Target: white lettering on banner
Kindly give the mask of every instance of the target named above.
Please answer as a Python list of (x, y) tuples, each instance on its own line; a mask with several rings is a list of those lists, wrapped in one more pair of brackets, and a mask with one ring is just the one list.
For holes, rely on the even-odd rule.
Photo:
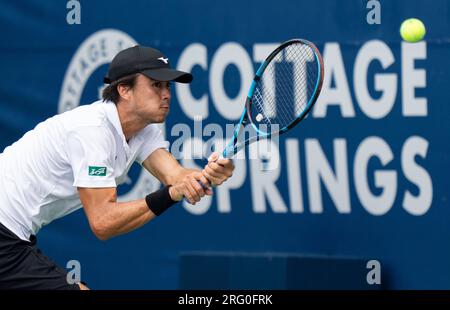
[[(215, 190), (218, 213), (232, 212), (233, 192), (245, 185), (252, 191), (247, 194), (252, 198), (252, 210), (256, 213), (324, 213), (323, 196), (329, 195), (338, 213), (348, 214), (352, 208), (350, 198), (354, 186), (356, 195), (351, 198), (358, 201), (369, 214), (377, 216), (387, 214), (393, 207), (396, 200), (408, 214), (419, 216), (427, 213), (433, 201), (433, 185), (432, 178), (425, 165), (430, 144), (426, 138), (415, 135), (405, 138), (404, 145), (398, 148), (388, 144), (383, 138), (374, 136), (362, 137), (359, 145), (353, 150), (347, 149), (346, 137), (334, 139), (332, 145), (322, 145), (316, 137), (302, 139), (290, 138), (285, 140), (281, 155), (277, 147), (271, 147), (261, 152), (261, 146), (274, 146), (270, 142), (250, 145), (250, 153), (260, 152), (256, 160), (248, 160), (242, 151), (236, 155), (235, 164), (236, 168), (232, 178)], [(400, 107), (394, 108), (396, 98), (401, 106), (402, 117), (426, 117), (428, 113), (428, 103), (425, 95), (416, 95), (416, 91), (426, 87), (426, 72), (422, 65), (415, 60), (427, 60), (427, 42), (411, 44), (402, 42), (399, 55), (394, 54), (390, 46), (379, 40), (366, 41), (356, 52), (353, 65), (344, 64), (340, 43), (334, 42), (324, 43), (323, 48), (325, 71), (324, 82), (321, 95), (309, 118), (327, 118), (329, 110), (337, 109), (342, 119), (367, 117), (372, 124), (386, 118), (394, 111), (400, 111)], [(241, 45), (235, 42), (225, 42), (211, 54), (206, 44), (192, 43), (181, 52), (176, 68), (186, 71), (192, 71), (194, 67), (201, 68), (199, 76), (204, 73), (205, 89), (202, 93), (192, 92), (193, 84), (175, 83), (175, 94), (185, 116), (196, 121), (208, 118), (211, 111), (216, 110), (219, 117), (235, 123), (239, 119), (255, 69), (279, 43), (254, 43), (251, 54)], [(94, 33), (81, 44), (71, 61), (65, 75), (58, 106), (59, 112), (67, 111), (79, 105), (87, 81), (99, 66), (108, 63), (117, 52), (137, 43), (127, 34), (115, 29), (106, 29)], [(234, 126), (208, 124), (203, 128), (196, 122), (194, 127), (187, 124), (177, 124), (171, 128), (172, 137), (177, 137), (170, 150), (185, 166), (201, 168), (191, 158), (202, 158), (206, 153), (204, 140), (210, 137), (206, 145), (216, 144), (216, 149), (223, 149), (224, 137), (230, 137)], [(128, 193), (119, 197), (120, 201), (137, 199), (159, 186), (159, 182), (147, 173), (141, 173), (138, 180)], [(236, 67), (239, 79), (237, 96), (230, 98), (225, 89), (229, 82), (223, 79), (229, 65)], [(185, 204), (185, 208), (194, 215), (203, 215), (210, 209), (213, 199), (207, 197), (193, 207)], [(376, 62), (381, 72), (374, 73), (373, 79), (369, 76), (370, 66)], [(373, 171), (369, 163), (373, 162), (382, 166)], [(348, 151), (354, 152), (353, 163), (347, 157)], [(303, 194), (308, 194), (308, 204), (303, 199)], [(401, 180), (405, 180), (409, 186), (402, 186)], [(280, 184), (286, 184), (286, 188), (276, 187)], [(372, 89), (379, 95), (374, 95)]]
[[(209, 114), (208, 107), (208, 95), (204, 94), (198, 99), (195, 98), (190, 91), (189, 84), (179, 83), (174, 83), (175, 85), (177, 98), (183, 111), (189, 118), (193, 119), (196, 117), (203, 119), (207, 118)], [(208, 67), (207, 62), (207, 49), (205, 45), (197, 43), (188, 46), (182, 53), (179, 59), (177, 68), (182, 71), (191, 72), (194, 66), (196, 65), (200, 66), (203, 70), (207, 70)]]
[(302, 192), (302, 187), (300, 162), (299, 141), (296, 139), (286, 139), (286, 149), (287, 163), (289, 168), (287, 170), (288, 181), (289, 193), (291, 212), (296, 213), (303, 213), (304, 210)]
[(227, 213), (231, 212), (232, 201), (231, 200), (231, 191), (239, 188), (243, 186), (247, 176), (246, 169), (246, 163), (245, 159), (236, 159), (234, 161), (235, 169), (233, 175), (233, 177), (228, 180), (224, 183), (218, 187), (216, 189), (218, 205), (218, 211), (221, 213)]
[[(255, 62), (259, 64), (263, 62), (271, 52), (277, 48), (279, 44), (275, 44), (255, 44), (253, 50), (253, 57)], [(275, 116), (275, 109), (271, 109), (266, 106), (271, 102), (265, 97), (271, 94), (275, 93), (275, 78), (264, 79), (264, 88), (270, 90), (263, 92), (263, 102), (266, 111), (265, 116), (270, 118)], [(269, 71), (264, 74), (275, 74), (275, 72)], [(283, 59), (281, 57), (277, 59), (280, 61)], [(275, 59), (271, 61), (277, 61)], [(299, 114), (301, 113), (296, 113)]]
[[(303, 51), (302, 60), (301, 62), (295, 61), (296, 55), (288, 53), (287, 55), (283, 57), (285, 61), (291, 64), (293, 72), (308, 72), (307, 68), (308, 64), (314, 63), (315, 59), (315, 55), (311, 49), (306, 49), (308, 50)], [(301, 102), (303, 98), (308, 98), (307, 90), (306, 87), (294, 87), (294, 102)], [(296, 105), (295, 110), (295, 115), (300, 115), (304, 109), (300, 105)], [(293, 77), (295, 79), (299, 78), (301, 75), (297, 74)]]
[(337, 174), (334, 174), (323, 152), (317, 139), (305, 139), (305, 149), (307, 164), (308, 189), (310, 209), (312, 213), (323, 213), (323, 208), (321, 186), (321, 181), (323, 182), (339, 213), (350, 213), (350, 206), (349, 185), (347, 164), (346, 139), (335, 139), (333, 143), (335, 151), (334, 155), (334, 166)]
[[(403, 209), (412, 215), (424, 215), (429, 209), (432, 202), (433, 191), (431, 177), (425, 169), (415, 162), (416, 155), (426, 159), (428, 141), (421, 137), (414, 136), (406, 140), (401, 151), (401, 170), (387, 169), (376, 169), (373, 174), (368, 174), (369, 162), (375, 157), (384, 168), (392, 162), (395, 157), (389, 145), (380, 137), (372, 136), (364, 139), (357, 147), (353, 164), (353, 182), (358, 199), (364, 209), (371, 215), (380, 216), (387, 214), (392, 208), (397, 196), (403, 197)], [(217, 212), (228, 213), (232, 212), (232, 191), (243, 186), (247, 178), (247, 162), (249, 171), (253, 211), (257, 213), (269, 213), (269, 208), (275, 213), (305, 213), (302, 194), (306, 187), (302, 185), (301, 175), (299, 139), (291, 138), (285, 141), (285, 160), (281, 159), (275, 144), (270, 147), (266, 147), (267, 139), (248, 146), (251, 159), (241, 158), (234, 160), (235, 170), (232, 178), (215, 189), (217, 204)], [(332, 169), (318, 140), (305, 138), (304, 143), (307, 188), (309, 199), (308, 211), (317, 214), (324, 213), (322, 184), (330, 196), (339, 214), (347, 214), (351, 212), (350, 193), (350, 182), (348, 171), (347, 143), (345, 139), (334, 139), (331, 154), (335, 158)], [(182, 148), (185, 153), (181, 160), (182, 165), (191, 168), (202, 169), (191, 158), (190, 154), (202, 149), (203, 141), (199, 138), (185, 138)], [(206, 197), (194, 206), (184, 201), (184, 208), (193, 215), (203, 215), (210, 209), (212, 201), (211, 197)], [(405, 177), (420, 190), (415, 196), (406, 188), (404, 195), (398, 192), (398, 179), (402, 170)], [(278, 163), (272, 170), (261, 170), (265, 165), (262, 158)], [(290, 206), (287, 206), (280, 192), (288, 191)], [(222, 149), (225, 140), (217, 140), (215, 149)], [(375, 195), (368, 185), (372, 182), (380, 193)], [(287, 189), (276, 187), (279, 181), (287, 182)], [(287, 176), (281, 175), (282, 163), (286, 164)], [(271, 156), (263, 156), (269, 151)]]
[[(214, 105), (221, 116), (229, 120), (237, 120), (240, 116), (249, 85), (254, 75), (254, 71), (252, 61), (244, 48), (237, 43), (232, 42), (221, 45), (214, 55), (210, 66), (209, 81), (209, 91)], [(353, 81), (356, 100), (362, 111), (369, 118), (378, 119), (386, 117), (391, 111), (397, 95), (398, 77), (397, 73), (376, 73), (374, 80), (374, 89), (382, 93), (381, 97), (376, 100), (370, 96), (367, 83), (368, 67), (374, 59), (381, 63), (383, 69), (389, 68), (395, 61), (392, 51), (386, 43), (378, 40), (372, 40), (365, 43), (358, 52), (353, 69)], [(338, 106), (342, 118), (352, 118), (356, 117), (340, 45), (336, 42), (324, 43), (323, 54), (325, 73), (321, 94), (313, 110), (312, 116), (318, 118), (326, 117), (329, 106)], [(404, 117), (427, 116), (427, 98), (415, 98), (415, 89), (426, 87), (426, 71), (422, 69), (415, 69), (415, 60), (426, 59), (426, 41), (413, 44), (402, 42), (401, 49), (402, 111)], [(177, 98), (185, 114), (193, 120), (196, 115), (204, 118), (208, 117), (208, 94), (203, 94), (200, 99), (195, 99), (190, 90), (190, 86), (176, 83)], [(181, 55), (178, 65), (178, 69), (190, 71), (196, 64), (206, 71), (208, 68), (207, 47), (198, 43), (193, 43), (185, 48)], [(224, 73), (228, 65), (235, 65), (239, 72), (241, 82), (238, 96), (234, 98), (229, 98), (224, 88), (227, 82), (223, 80)], [(258, 63), (263, 61), (277, 44), (273, 43), (262, 44), (257, 42), (253, 47), (253, 62)]]
[(260, 43), (256, 43), (253, 47), (253, 60), (258, 64), (263, 62), (268, 57), (270, 53), (276, 49), (280, 44), (281, 43), (270, 43), (264, 44)]
[[(276, 165), (275, 169), (267, 170), (260, 169), (264, 166), (262, 158), (266, 158), (270, 162), (275, 161), (273, 162), (280, 163), (280, 157), (279, 151), (273, 141), (269, 140), (263, 140), (249, 145), (250, 161), (249, 159), (251, 181), (253, 204), (253, 210), (257, 213), (266, 213), (267, 208), (266, 205), (266, 197), (274, 213), (286, 213), (288, 210), (278, 189), (275, 183), (278, 179), (280, 175), (280, 164)], [(269, 156), (263, 156), (267, 154), (255, 155), (259, 152), (268, 150), (268, 149), (272, 150)], [(264, 146), (268, 143), (273, 145), (270, 147)]]
[(61, 113), (70, 110), (79, 105), (80, 100), (86, 83), (95, 70), (102, 65), (110, 62), (117, 53), (125, 48), (135, 45), (136, 41), (127, 34), (121, 31), (113, 29), (104, 29), (93, 34), (84, 41), (77, 50), (69, 65), (65, 75), (63, 84), (59, 100), (58, 113)]
[[(340, 48), (338, 43), (329, 43), (325, 45), (323, 53), (324, 69), (324, 79), (321, 93), (314, 107), (312, 115), (317, 118), (322, 118), (326, 117), (328, 107), (331, 105), (336, 105), (340, 108), (342, 117), (355, 117), (355, 113), (349, 88), (344, 65)], [(333, 81), (334, 81), (335, 87), (331, 87)]]
[(374, 176), (375, 186), (382, 189), (382, 193), (377, 196), (373, 195), (369, 187), (367, 169), (369, 161), (372, 157), (376, 157), (380, 160), (382, 165), (386, 166), (394, 157), (390, 147), (385, 141), (377, 137), (368, 137), (361, 142), (357, 150), (354, 161), (354, 176), (356, 192), (363, 207), (372, 215), (383, 215), (389, 211), (393, 205), (397, 191), (397, 175), (396, 171), (389, 170), (385, 171), (375, 171)]
[(410, 214), (418, 216), (426, 213), (429, 209), (431, 207), (433, 194), (432, 179), (426, 170), (415, 162), (415, 157), (419, 154), (422, 158), (426, 158), (429, 142), (423, 138), (418, 136), (412, 136), (406, 140), (402, 151), (401, 160), (402, 169), (407, 179), (418, 187), (420, 193), (416, 196), (412, 195), (410, 191), (406, 191), (403, 201), (403, 206)]
[[(218, 200), (218, 209), (225, 213), (231, 211), (230, 190), (242, 185), (245, 180), (246, 162), (249, 169), (254, 213), (266, 213), (270, 207), (275, 213), (303, 213), (305, 210), (302, 187), (308, 190), (310, 213), (323, 213), (322, 191), (321, 187), (324, 186), (339, 213), (351, 213), (349, 171), (348, 166), (352, 167), (356, 197), (367, 212), (377, 216), (385, 214), (392, 208), (397, 197), (403, 197), (402, 207), (411, 215), (423, 215), (430, 209), (433, 196), (432, 179), (426, 169), (415, 161), (416, 156), (426, 158), (428, 147), (428, 140), (415, 136), (406, 140), (403, 146), (401, 156), (401, 170), (383, 168), (374, 171), (372, 175), (368, 175), (369, 161), (376, 159), (384, 167), (395, 159), (395, 155), (388, 143), (381, 138), (372, 136), (362, 140), (356, 150), (353, 163), (349, 163), (347, 157), (347, 140), (342, 138), (333, 140), (334, 165), (330, 165), (317, 139), (304, 139), (306, 177), (304, 187), (301, 180), (300, 149), (298, 139), (289, 139), (285, 141), (286, 158), (281, 161), (279, 152), (275, 158), (287, 166), (286, 176), (282, 175), (280, 165), (269, 171), (260, 168), (264, 163), (262, 159), (250, 160), (241, 160), (236, 169), (243, 178), (225, 190), (226, 195)], [(392, 112), (399, 92), (398, 87), (402, 87), (401, 109), (403, 117), (427, 117), (427, 98), (416, 97), (415, 90), (426, 87), (426, 70), (416, 69), (415, 60), (426, 59), (427, 42), (420, 42), (415, 44), (401, 43), (401, 72), (394, 72), (395, 57), (391, 49), (384, 41), (372, 40), (364, 43), (357, 52), (352, 71), (353, 95), (350, 88), (340, 44), (336, 42), (324, 43), (323, 54), (325, 73), (321, 95), (310, 116), (314, 118), (326, 118), (330, 107), (336, 106), (343, 119), (361, 117), (357, 113), (377, 121), (386, 117)], [(194, 99), (187, 84), (177, 89), (179, 101), (187, 116), (193, 119), (197, 116), (208, 117), (208, 94), (221, 117), (230, 120), (239, 120), (247, 86), (243, 84), (246, 80), (251, 81), (254, 71), (252, 60), (257, 67), (279, 43), (254, 43), (253, 48), (252, 59), (243, 47), (234, 42), (221, 45), (214, 54), (208, 70), (207, 47), (197, 43), (190, 45), (184, 50), (180, 59), (180, 69), (189, 69), (196, 65), (209, 72), (209, 90), (198, 99)], [(239, 95), (232, 99), (227, 96), (225, 89), (227, 82), (223, 80), (225, 70), (229, 64), (237, 66), (241, 81)], [(290, 205), (288, 209), (276, 184), (280, 178), (287, 178)], [(403, 176), (419, 190), (413, 193), (405, 188), (403, 193), (398, 193), (399, 178)], [(375, 62), (379, 63), (383, 71), (375, 73), (373, 79), (374, 85), (369, 85), (369, 67)], [(368, 181), (373, 181), (377, 193), (371, 191)], [(371, 88), (380, 95), (371, 97)], [(357, 104), (359, 109), (355, 110), (353, 103)], [(198, 107), (191, 109), (194, 102)]]
[[(224, 43), (216, 52), (211, 63), (211, 69), (209, 81), (212, 99), (218, 112), (225, 118), (229, 120), (234, 120), (240, 117), (243, 109), (248, 90), (254, 76), (253, 63), (245, 49), (240, 45), (236, 43)], [(230, 82), (223, 81), (225, 70), (231, 64), (236, 66), (240, 75), (240, 86), (238, 95), (233, 99), (228, 97), (223, 86)]]
[(354, 68), (354, 77), (353, 82), (355, 95), (362, 111), (369, 117), (375, 119), (379, 119), (388, 115), (394, 105), (397, 93), (397, 76), (395, 73), (375, 74), (375, 82), (374, 89), (383, 93), (378, 100), (372, 98), (368, 90), (367, 75), (368, 68), (373, 60), (378, 60), (381, 64), (384, 70), (393, 64), (395, 60), (390, 48), (383, 41), (373, 40), (363, 45), (356, 58)]
[(427, 116), (427, 98), (415, 98), (415, 88), (422, 88), (426, 87), (426, 71), (423, 69), (415, 69), (414, 64), (415, 60), (421, 60), (426, 59), (427, 53), (427, 49), (426, 42), (410, 43), (403, 42), (401, 47), (402, 51), (402, 91), (403, 113), (404, 116)]

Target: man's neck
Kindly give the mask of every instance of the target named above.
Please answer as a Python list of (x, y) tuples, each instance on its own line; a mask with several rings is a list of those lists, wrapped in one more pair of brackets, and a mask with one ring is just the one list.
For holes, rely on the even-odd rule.
[(143, 120), (139, 118), (125, 109), (127, 105), (116, 104), (118, 105), (116, 105), (119, 117), (119, 118), (123, 133), (127, 142), (135, 135), (141, 130), (148, 125), (142, 121)]

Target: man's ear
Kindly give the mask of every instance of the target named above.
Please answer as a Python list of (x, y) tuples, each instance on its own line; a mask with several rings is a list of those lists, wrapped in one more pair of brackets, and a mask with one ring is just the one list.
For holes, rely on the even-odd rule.
[(117, 91), (121, 98), (125, 100), (129, 101), (131, 97), (131, 87), (123, 84), (119, 84), (115, 87), (117, 87)]

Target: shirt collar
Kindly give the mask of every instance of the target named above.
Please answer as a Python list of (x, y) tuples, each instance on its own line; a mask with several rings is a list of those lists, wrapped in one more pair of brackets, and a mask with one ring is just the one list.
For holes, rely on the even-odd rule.
[(128, 144), (124, 135), (122, 127), (120, 121), (116, 105), (112, 102), (110, 101), (109, 101), (101, 103), (105, 106), (105, 109), (106, 115), (109, 121), (114, 127), (118, 134), (121, 138), (124, 145), (124, 147), (128, 148)]

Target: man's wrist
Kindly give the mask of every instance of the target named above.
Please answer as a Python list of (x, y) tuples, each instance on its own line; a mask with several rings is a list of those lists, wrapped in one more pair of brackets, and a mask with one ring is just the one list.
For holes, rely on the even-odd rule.
[(177, 201), (173, 200), (171, 196), (169, 190), (170, 192), (171, 185), (162, 188), (146, 196), (145, 199), (148, 207), (154, 214), (158, 216), (161, 214), (177, 202)]

